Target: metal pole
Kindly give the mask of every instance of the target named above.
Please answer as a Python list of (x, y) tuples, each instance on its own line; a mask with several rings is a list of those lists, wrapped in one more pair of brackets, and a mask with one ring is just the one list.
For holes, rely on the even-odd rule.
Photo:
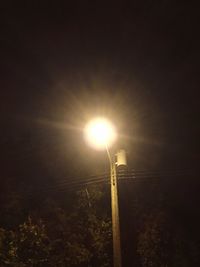
[(116, 167), (115, 162), (113, 162), (109, 152), (108, 148), (106, 148), (110, 164), (111, 180), (111, 200), (112, 220), (112, 226), (113, 246), (113, 266), (116, 267), (120, 267), (122, 266), (121, 259), (121, 251), (120, 232), (119, 214), (118, 197), (117, 182), (117, 178)]

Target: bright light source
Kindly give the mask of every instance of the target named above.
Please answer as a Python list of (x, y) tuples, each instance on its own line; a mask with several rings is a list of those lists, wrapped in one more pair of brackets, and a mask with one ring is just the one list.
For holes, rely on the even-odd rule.
[(110, 147), (115, 141), (117, 137), (117, 134), (114, 126), (111, 122), (104, 118), (99, 117), (92, 120), (87, 124), (84, 130), (85, 139), (88, 144), (94, 148), (98, 150), (102, 150), (106, 148), (106, 147)]

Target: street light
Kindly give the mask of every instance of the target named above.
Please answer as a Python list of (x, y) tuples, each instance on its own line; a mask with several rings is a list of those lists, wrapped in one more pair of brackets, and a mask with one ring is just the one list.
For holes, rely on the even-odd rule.
[(117, 158), (117, 163), (112, 156), (109, 151), (109, 147), (116, 141), (117, 137), (117, 133), (115, 128), (113, 124), (105, 118), (100, 117), (92, 120), (87, 124), (84, 130), (85, 139), (88, 144), (94, 148), (98, 150), (106, 150), (108, 157), (110, 165), (110, 172), (111, 194), (111, 200), (112, 220), (112, 224), (113, 246), (113, 263), (114, 267), (121, 267), (121, 250), (120, 233), (119, 212), (118, 199), (117, 180), (116, 165), (126, 165), (126, 159), (124, 150), (121, 150), (116, 154)]
[(98, 150), (104, 150), (107, 146), (107, 148), (111, 146), (116, 140), (117, 136), (117, 133), (115, 128), (113, 124), (108, 120), (102, 117), (98, 117), (90, 121), (86, 125), (84, 130), (85, 138), (86, 141), (89, 145)]

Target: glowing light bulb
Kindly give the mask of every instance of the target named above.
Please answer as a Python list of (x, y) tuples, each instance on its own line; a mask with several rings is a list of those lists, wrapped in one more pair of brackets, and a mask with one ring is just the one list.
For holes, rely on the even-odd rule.
[(87, 122), (89, 123), (85, 126), (84, 133), (85, 139), (88, 144), (92, 147), (98, 150), (102, 150), (107, 148), (105, 147), (109, 147), (115, 142), (117, 137), (117, 133), (115, 128), (113, 124), (108, 120), (104, 118), (100, 117), (99, 117)]

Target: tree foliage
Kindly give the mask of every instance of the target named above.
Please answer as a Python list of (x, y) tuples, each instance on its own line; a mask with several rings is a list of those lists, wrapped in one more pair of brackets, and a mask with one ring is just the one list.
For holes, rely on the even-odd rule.
[(0, 266), (23, 267), (53, 267), (78, 266), (82, 267), (91, 266), (99, 266), (103, 267), (110, 266), (111, 229), (110, 219), (104, 214), (98, 213), (97, 207), (102, 199), (102, 192), (92, 187), (89, 192), (84, 190), (77, 192), (76, 199), (73, 207), (70, 212), (60, 207), (53, 200), (48, 200), (42, 209), (36, 210), (22, 223), (13, 230), (0, 229)]
[[(30, 205), (30, 209), (27, 211), (27, 204), (23, 204), (22, 198), (12, 193), (5, 198), (5, 205), (1, 202), (1, 214), (6, 216), (0, 220), (0, 266), (5, 267), (64, 267), (68, 266), (73, 267), (108, 267), (112, 266), (112, 237), (110, 213), (104, 190), (99, 187), (90, 187), (78, 191), (71, 196), (63, 195), (63, 197), (57, 198), (49, 197), (40, 202), (36, 201), (36, 205)], [(122, 240), (125, 235), (129, 236), (125, 241), (130, 243), (130, 233), (133, 233), (135, 242), (132, 247), (137, 262), (134, 266), (143, 267), (180, 267), (199, 266), (199, 245), (190, 235), (186, 228), (185, 230), (182, 224), (176, 220), (163, 203), (165, 202), (164, 198), (157, 194), (155, 189), (145, 188), (149, 195), (143, 194), (134, 194), (135, 198), (129, 199), (132, 209), (129, 216), (135, 220), (130, 220), (128, 225), (125, 217), (120, 217), (126, 227), (122, 229)], [(122, 256), (123, 250), (126, 244), (122, 244)]]
[(182, 227), (172, 220), (167, 213), (158, 210), (147, 217), (142, 230), (139, 234), (138, 239), (138, 243), (137, 250), (140, 256), (142, 267), (155, 267), (159, 266), (164, 267), (180, 267), (199, 266), (199, 257), (198, 244), (194, 242), (187, 236), (186, 232)]

